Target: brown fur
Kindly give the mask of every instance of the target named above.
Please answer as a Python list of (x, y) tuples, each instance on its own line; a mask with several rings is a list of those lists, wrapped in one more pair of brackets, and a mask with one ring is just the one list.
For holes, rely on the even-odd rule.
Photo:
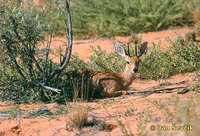
[[(126, 90), (132, 83), (132, 82), (135, 78), (135, 73), (132, 72), (135, 67), (139, 68), (137, 67), (139, 66), (135, 63), (137, 62), (139, 58), (135, 56), (131, 57), (127, 56), (125, 59), (130, 61), (130, 65), (127, 64), (125, 69), (123, 73), (120, 74), (112, 72), (104, 71), (89, 71), (89, 76), (93, 78), (91, 78), (92, 84), (90, 85), (92, 85), (94, 93), (100, 91), (101, 96), (103, 97), (107, 97), (118, 96), (124, 94), (126, 94), (126, 92), (120, 91), (118, 90)], [(85, 73), (85, 71), (83, 70), (79, 70), (78, 73), (81, 74)]]
[(131, 56), (127, 55), (123, 47), (119, 44), (115, 44), (116, 49), (119, 55), (120, 55), (125, 59), (127, 63), (125, 69), (123, 73), (117, 73), (106, 71), (93, 71), (79, 70), (76, 72), (80, 75), (84, 75), (84, 73), (88, 73), (91, 81), (91, 84), (94, 96), (96, 94), (102, 95), (100, 96), (104, 97), (108, 97), (117, 96), (124, 94), (128, 94), (127, 93), (126, 91), (119, 91), (122, 90), (126, 90), (132, 83), (135, 78), (135, 73), (137, 72), (139, 64), (139, 57), (146, 53), (147, 46), (147, 42), (146, 42), (142, 44), (139, 49), (139, 55), (137, 56)]

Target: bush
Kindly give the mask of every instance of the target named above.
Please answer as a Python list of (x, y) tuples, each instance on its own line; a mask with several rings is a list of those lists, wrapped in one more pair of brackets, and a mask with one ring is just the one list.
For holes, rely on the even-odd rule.
[(110, 71), (117, 72), (117, 73), (122, 72), (125, 67), (123, 67), (125, 63), (126, 63), (122, 57), (118, 57), (120, 56), (115, 52), (114, 53), (112, 52), (107, 55), (105, 50), (102, 50), (98, 45), (98, 47), (96, 50), (92, 45), (91, 47), (94, 53), (94, 54), (89, 57), (90, 59), (90, 68), (96, 70)]
[[(151, 0), (92, 0), (85, 0), (83, 1), (73, 1), (72, 8), (73, 24), (74, 28), (73, 30), (76, 36), (85, 38), (92, 37), (106, 33), (109, 33), (109, 35), (130, 35), (131, 32), (140, 32), (153, 31), (158, 30), (165, 29), (172, 26), (182, 26), (185, 24), (191, 23), (192, 16), (188, 9), (184, 8), (188, 1), (182, 0), (155, 0), (157, 1)], [(64, 21), (59, 21), (66, 15), (56, 16), (58, 11), (53, 13), (53, 14), (49, 16), (49, 20), (54, 20), (55, 23), (52, 24), (52, 28), (63, 29), (60, 27), (64, 25)]]
[[(15, 1), (13, 1), (8, 4), (8, 1), (4, 1), (0, 18), (0, 26), (1, 24), (0, 33), (0, 47), (2, 51), (0, 63), (1, 63), (1, 70), (0, 86), (4, 88), (1, 94), (1, 98), (8, 100), (17, 100), (21, 99), (27, 102), (29, 98), (30, 99), (33, 92), (36, 91), (34, 95), (37, 95), (38, 90), (30, 90), (34, 85), (29, 82), (30, 81), (24, 79), (19, 73), (15, 64), (18, 63), (18, 66), (23, 69), (22, 74), (28, 71), (28, 63), (29, 59), (26, 54), (26, 52), (23, 48), (23, 46), (20, 41), (17, 37), (13, 29), (16, 28), (23, 41), (30, 47), (30, 50), (34, 55), (36, 51), (36, 45), (40, 42), (44, 40), (46, 26), (44, 21), (40, 15), (40, 13), (36, 12), (35, 8), (28, 3), (27, 8), (30, 8), (30, 11), (25, 10), (23, 7), (23, 3), (18, 3)], [(39, 74), (38, 70), (34, 69), (33, 76), (37, 79)], [(12, 19), (16, 19), (16, 26), (13, 24)], [(15, 63), (11, 58), (17, 58)]]
[(169, 39), (167, 37), (166, 41), (167, 40), (170, 42), (172, 46), (171, 46), (165, 51), (164, 52), (160, 50), (160, 45), (156, 45), (158, 46), (156, 48), (155, 44), (151, 50), (149, 50), (149, 54), (148, 54), (143, 58), (139, 72), (139, 76), (142, 78), (151, 78), (155, 79), (162, 78), (167, 78), (172, 75), (176, 74), (181, 73), (191, 72), (197, 70), (200, 65), (200, 52), (198, 49), (199, 45), (191, 40), (192, 41), (187, 42), (182, 40), (182, 38), (179, 38), (177, 42), (173, 42)]
[[(148, 53), (142, 57), (141, 56), (141, 60), (142, 60), (140, 64), (139, 69), (137, 76), (141, 78), (150, 79), (154, 79), (156, 80), (162, 78), (167, 78), (171, 76), (176, 74), (181, 73), (191, 72), (199, 69), (200, 63), (200, 50), (198, 49), (200, 45), (191, 40), (189, 41), (184, 41), (180, 36), (177, 42), (173, 42), (168, 38), (165, 39), (172, 45), (165, 51), (161, 51), (160, 46), (161, 42), (149, 49)], [(104, 51), (99, 47), (95, 50), (92, 46), (94, 53), (90, 58), (90, 64), (86, 64), (88, 69), (94, 70), (103, 70), (116, 72), (118, 73), (123, 71), (124, 69), (125, 63), (124, 59), (117, 54), (112, 52), (107, 55), (106, 56), (106, 51)]]
[[(2, 51), (0, 54), (1, 58), (0, 63), (0, 88), (1, 98), (4, 100), (13, 100), (23, 102), (31, 102), (35, 101), (52, 102), (57, 100), (61, 97), (54, 92), (58, 92), (62, 82), (61, 75), (62, 70), (59, 71), (59, 69), (64, 63), (59, 64), (53, 63), (51, 59), (49, 59), (48, 55), (50, 48), (51, 41), (49, 37), (52, 37), (53, 30), (50, 26), (50, 22), (46, 22), (46, 18), (51, 10), (50, 8), (39, 10), (35, 7), (32, 1), (13, 1), (5, 0), (0, 2), (2, 4), (0, 7), (1, 11), (0, 22), (0, 48)], [(47, 46), (46, 50), (39, 50), (38, 46), (42, 45), (46, 42), (45, 46)], [(60, 56), (63, 60), (64, 56)]]

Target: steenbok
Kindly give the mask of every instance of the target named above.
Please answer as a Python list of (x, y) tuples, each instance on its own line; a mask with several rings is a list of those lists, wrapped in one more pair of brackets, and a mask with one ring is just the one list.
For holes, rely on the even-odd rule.
[(93, 71), (79, 70), (76, 72), (80, 75), (84, 75), (84, 73), (86, 73), (90, 80), (90, 89), (92, 85), (92, 96), (94, 95), (99, 97), (107, 97), (118, 96), (123, 94), (127, 94), (127, 92), (121, 90), (126, 90), (132, 83), (135, 78), (135, 75), (138, 70), (139, 64), (139, 59), (142, 55), (146, 53), (147, 49), (147, 42), (145, 42), (139, 47), (139, 51), (137, 53), (137, 49), (135, 46), (135, 54), (134, 56), (130, 56), (129, 47), (128, 48), (128, 53), (126, 53), (124, 48), (118, 43), (115, 43), (115, 47), (118, 54), (126, 60), (126, 66), (124, 72), (119, 74), (119, 73), (112, 72), (108, 71)]

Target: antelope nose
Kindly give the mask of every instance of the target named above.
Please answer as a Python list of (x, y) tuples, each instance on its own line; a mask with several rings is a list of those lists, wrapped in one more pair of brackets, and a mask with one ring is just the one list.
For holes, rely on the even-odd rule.
[(139, 70), (136, 68), (134, 68), (133, 71), (135, 73)]

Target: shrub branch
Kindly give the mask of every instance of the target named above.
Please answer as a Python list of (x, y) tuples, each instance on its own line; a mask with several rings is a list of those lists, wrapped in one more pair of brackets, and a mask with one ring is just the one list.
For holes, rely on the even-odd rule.
[(68, 30), (68, 44), (66, 48), (65, 55), (64, 55), (62, 63), (61, 63), (62, 65), (58, 68), (51, 72), (53, 73), (50, 74), (50, 78), (49, 79), (53, 78), (55, 75), (61, 72), (62, 72), (69, 62), (71, 54), (72, 48), (72, 46), (73, 42), (72, 44), (73, 39), (72, 34), (72, 28), (71, 17), (69, 5), (70, 5), (70, 0), (65, 0), (67, 13), (68, 17), (68, 28), (67, 26)]
[(9, 56), (14, 63), (18, 72), (23, 79), (26, 80), (26, 79), (21, 70), (21, 68), (18, 64), (9, 46), (9, 45), (6, 44), (6, 45), (8, 52)]
[(32, 58), (36, 65), (36, 66), (42, 75), (43, 72), (35, 57), (31, 52), (31, 51), (28, 50), (28, 47), (26, 43), (25, 45), (25, 43), (17, 31), (17, 25), (14, 18), (11, 16), (10, 15), (10, 19), (11, 19), (14, 26), (13, 28), (14, 32), (19, 40), (22, 44), (25, 50), (25, 51), (27, 54), (28, 55)]

